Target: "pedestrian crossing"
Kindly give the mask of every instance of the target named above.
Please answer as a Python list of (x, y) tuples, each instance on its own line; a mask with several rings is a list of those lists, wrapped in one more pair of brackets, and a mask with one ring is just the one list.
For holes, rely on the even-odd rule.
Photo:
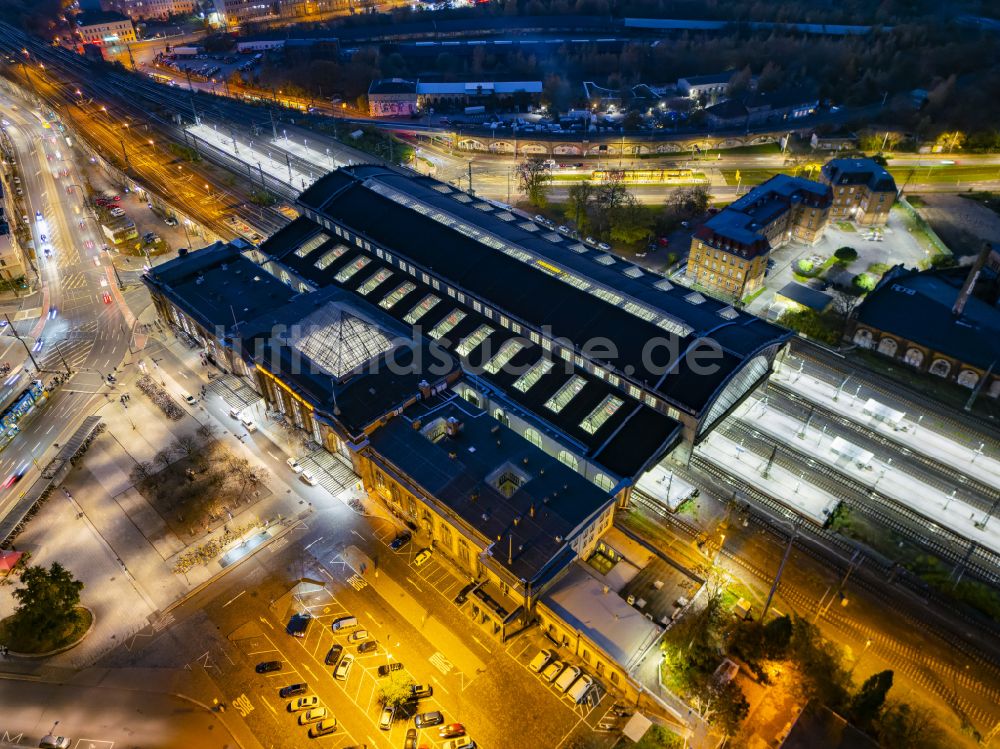
[(71, 290), (88, 288), (87, 277), (83, 272), (80, 272), (63, 275), (60, 280), (60, 288)]

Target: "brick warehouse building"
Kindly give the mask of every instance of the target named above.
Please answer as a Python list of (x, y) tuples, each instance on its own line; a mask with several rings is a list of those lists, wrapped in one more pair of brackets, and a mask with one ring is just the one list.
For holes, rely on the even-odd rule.
[[(430, 538), (435, 550), (480, 583), (472, 603), (480, 624), (501, 638), (532, 622), (536, 605), (577, 559), (587, 558), (642, 475), (668, 458), (680, 459), (765, 379), (789, 333), (538, 225), (449, 185), (397, 168), (363, 165), (332, 171), (299, 196), (300, 216), (256, 248), (239, 241), (203, 249), (150, 270), (145, 278), (162, 319), (198, 342), (215, 361), (259, 394), (258, 418), (278, 417), (300, 427), (315, 443), (351, 462), (369, 495)], [(692, 358), (664, 356), (660, 369), (643, 354), (651, 340), (683, 353), (706, 349), (716, 365), (701, 374)]]

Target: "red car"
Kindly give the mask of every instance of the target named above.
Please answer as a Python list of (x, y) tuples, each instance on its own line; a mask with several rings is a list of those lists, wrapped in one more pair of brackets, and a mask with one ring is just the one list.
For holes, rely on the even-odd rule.
[(2, 488), (6, 489), (10, 488), (20, 481), (23, 475), (24, 471), (12, 473), (7, 480), (3, 483)]
[(104, 292), (102, 296), (105, 304), (111, 304), (112, 302), (111, 296), (108, 292)]
[(464, 736), (466, 733), (464, 726), (459, 723), (454, 723), (441, 726), (439, 730), (439, 736), (444, 739), (460, 737)]

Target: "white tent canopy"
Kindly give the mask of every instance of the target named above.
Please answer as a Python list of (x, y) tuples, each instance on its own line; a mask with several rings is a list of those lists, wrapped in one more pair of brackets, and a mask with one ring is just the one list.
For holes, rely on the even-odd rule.
[(849, 442), (838, 436), (834, 438), (830, 446), (831, 451), (836, 455), (847, 458), (863, 468), (869, 466), (874, 457), (873, 453), (863, 449)]

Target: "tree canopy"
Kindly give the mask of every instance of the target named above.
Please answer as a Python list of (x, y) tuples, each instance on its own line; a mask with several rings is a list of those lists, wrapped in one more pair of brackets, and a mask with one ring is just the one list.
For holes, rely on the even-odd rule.
[(19, 602), (15, 612), (15, 625), (23, 631), (33, 631), (46, 635), (53, 633), (64, 627), (73, 617), (80, 602), (80, 593), (84, 586), (82, 582), (75, 580), (70, 572), (57, 562), (53, 562), (48, 569), (40, 566), (30, 566), (21, 573), (21, 586), (13, 591), (13, 596)]

